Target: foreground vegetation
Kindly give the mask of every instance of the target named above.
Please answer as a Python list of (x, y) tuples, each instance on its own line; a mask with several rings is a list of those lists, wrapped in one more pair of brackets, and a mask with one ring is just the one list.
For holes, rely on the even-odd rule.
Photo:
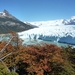
[[(8, 45), (3, 52), (2, 54), (0, 50), (0, 74), (1, 75), (75, 75), (75, 48), (70, 47), (72, 46), (64, 47), (57, 47), (56, 45), (48, 44), (42, 44), (42, 46), (34, 45), (36, 46), (30, 45), (32, 46), (25, 46), (21, 44), (20, 40), (17, 39), (12, 41), (16, 43), (16, 45), (15, 46), (11, 44)], [(0, 42), (0, 49), (1, 51), (7, 43), (5, 42)]]

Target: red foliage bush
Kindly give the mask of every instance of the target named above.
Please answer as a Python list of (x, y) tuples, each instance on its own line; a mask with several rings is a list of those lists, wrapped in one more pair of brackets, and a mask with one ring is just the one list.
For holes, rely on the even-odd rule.
[(35, 72), (39, 75), (43, 75), (44, 71), (46, 72), (50, 72), (52, 70), (51, 63), (54, 63), (59, 64), (63, 63), (63, 60), (61, 54), (61, 48), (60, 48), (55, 45), (44, 44), (43, 46), (29, 46), (25, 49), (21, 51), (23, 51), (23, 53), (19, 51), (21, 53), (17, 53), (21, 55), (19, 56), (17, 56), (16, 59), (18, 58), (23, 60), (23, 62), (29, 64), (29, 67), (25, 69), (28, 70), (26, 71), (33, 73), (31, 72)]

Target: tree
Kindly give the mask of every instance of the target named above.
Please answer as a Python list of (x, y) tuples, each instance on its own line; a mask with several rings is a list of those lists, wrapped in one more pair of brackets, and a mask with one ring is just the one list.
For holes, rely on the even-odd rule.
[[(18, 43), (18, 35), (14, 32), (12, 32), (12, 35), (10, 39), (7, 43), (5, 42), (1, 42), (0, 45), (0, 50), (1, 48), (0, 53), (0, 62), (2, 62), (5, 67), (6, 67), (9, 72), (10, 72), (9, 68), (7, 67), (3, 60), (8, 56), (12, 54), (14, 51), (19, 48)], [(15, 46), (14, 48), (12, 44), (11, 43), (10, 45), (11, 41), (15, 42), (14, 41), (17, 43), (17, 46), (15, 50)], [(7, 61), (8, 61), (8, 60), (7, 59)], [(15, 61), (14, 60), (14, 62), (15, 62)]]
[[(22, 45), (23, 40), (19, 38), (18, 34), (16, 32), (12, 31), (10, 31), (10, 33), (12, 36), (13, 37), (12, 42), (14, 46), (16, 46), (17, 51), (19, 49), (19, 45)], [(10, 38), (11, 38), (11, 37), (10, 36)]]
[(2, 65), (0, 61), (0, 75), (19, 75), (15, 72), (8, 72), (8, 71), (4, 65), (3, 64)]
[[(16, 68), (20, 70), (19, 71), (23, 69), (25, 72), (26, 73), (35, 74), (40, 75), (44, 75), (44, 73), (50, 73), (53, 69), (54, 66), (52, 66), (52, 63), (54, 63), (59, 66), (63, 64), (63, 60), (61, 54), (61, 49), (58, 47), (54, 45), (44, 44), (46, 45), (40, 46), (29, 46), (27, 47), (25, 46), (21, 46), (20, 45), (19, 50), (17, 50), (17, 51), (13, 53), (13, 55), (11, 55), (11, 58), (9, 57), (8, 56), (6, 60), (13, 61), (10, 59), (14, 56), (14, 58), (16, 65), (18, 68)], [(8, 61), (7, 64), (9, 63)]]

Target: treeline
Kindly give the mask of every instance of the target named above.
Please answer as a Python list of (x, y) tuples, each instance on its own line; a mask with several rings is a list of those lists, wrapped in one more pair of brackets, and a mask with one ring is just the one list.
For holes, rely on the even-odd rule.
[[(42, 46), (34, 45), (28, 46), (22, 45), (22, 41), (18, 38), (11, 40), (17, 44), (13, 45), (11, 43), (7, 46), (2, 54), (0, 52), (0, 75), (75, 75), (75, 48), (70, 47), (72, 46), (64, 47), (57, 47), (56, 45), (48, 44), (42, 44)], [(4, 49), (2, 48), (8, 43), (4, 42), (0, 42), (0, 50)], [(9, 54), (11, 55), (8, 55)]]

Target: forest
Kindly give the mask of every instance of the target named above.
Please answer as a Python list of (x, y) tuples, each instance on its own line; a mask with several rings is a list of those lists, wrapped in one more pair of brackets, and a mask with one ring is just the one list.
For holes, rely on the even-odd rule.
[[(22, 45), (23, 40), (19, 38), (18, 34), (14, 32), (10, 32), (12, 36), (8, 42), (2, 41), (0, 43), (0, 75), (75, 75), (75, 48), (71, 47), (73, 46), (63, 47), (59, 47), (55, 45), (51, 44), (42, 43), (42, 45), (38, 46), (40, 45), (32, 45), (26, 46), (28, 45)], [(13, 43), (15, 44), (12, 44)]]

